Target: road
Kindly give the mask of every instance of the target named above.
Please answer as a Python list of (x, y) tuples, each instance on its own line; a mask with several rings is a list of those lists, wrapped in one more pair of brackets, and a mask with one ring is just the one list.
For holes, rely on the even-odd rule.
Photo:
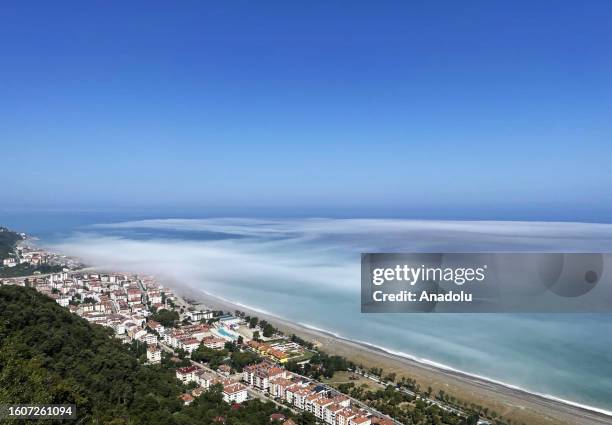
[[(279, 402), (273, 398), (262, 392), (248, 386), (247, 386), (247, 392), (250, 398), (257, 398), (265, 402), (271, 402), (281, 408), (288, 408), (296, 414), (300, 413), (296, 410)], [(197, 366), (207, 371), (216, 375), (221, 379), (228, 379), (228, 377), (218, 372), (211, 369), (207, 366), (205, 364), (190, 360), (192, 364)], [(234, 378), (236, 377), (234, 374)]]

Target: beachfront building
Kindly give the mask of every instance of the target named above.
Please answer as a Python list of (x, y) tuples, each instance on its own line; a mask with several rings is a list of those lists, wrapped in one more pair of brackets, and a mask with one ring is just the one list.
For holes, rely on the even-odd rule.
[(213, 312), (209, 310), (205, 310), (207, 311), (196, 311), (188, 312), (187, 315), (188, 315), (190, 320), (194, 322), (198, 322), (202, 320), (208, 320), (213, 318)]
[(222, 325), (231, 329), (237, 326), (241, 323), (243, 319), (229, 315), (225, 315), (220, 317), (219, 318), (219, 323)]
[(289, 358), (288, 354), (284, 352), (274, 348), (270, 348), (263, 354), (265, 355), (273, 360), (283, 364), (288, 362)]

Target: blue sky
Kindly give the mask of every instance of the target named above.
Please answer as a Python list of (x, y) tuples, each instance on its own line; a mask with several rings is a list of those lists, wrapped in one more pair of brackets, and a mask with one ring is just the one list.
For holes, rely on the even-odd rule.
[(0, 17), (0, 140), (4, 184), (0, 206), (8, 208), (41, 208), (226, 211), (244, 215), (251, 211), (285, 211), (289, 214), (389, 215), (415, 217), (612, 221), (612, 29), (612, 4), (606, 1), (472, 2), (238, 2), (216, 2), (15, 2), (3, 6)]

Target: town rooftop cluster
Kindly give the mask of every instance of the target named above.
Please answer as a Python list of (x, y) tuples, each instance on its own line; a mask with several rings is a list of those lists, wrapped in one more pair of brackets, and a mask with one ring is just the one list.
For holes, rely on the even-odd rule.
[[(239, 329), (247, 325), (244, 318), (227, 314), (219, 316), (209, 309), (195, 310), (169, 289), (162, 286), (154, 278), (128, 273), (108, 273), (65, 270), (61, 272), (35, 276), (1, 279), (0, 283), (7, 285), (30, 286), (53, 299), (60, 305), (90, 322), (111, 328), (117, 338), (126, 343), (135, 342), (145, 344), (147, 362), (153, 364), (161, 362), (164, 351), (173, 357), (179, 349), (188, 356), (200, 347), (222, 350), (227, 342), (236, 342)], [(305, 349), (296, 343), (282, 338), (267, 341), (255, 340), (252, 332), (241, 335), (242, 349), (258, 353), (266, 361), (245, 367), (242, 373), (234, 373), (228, 365), (222, 364), (215, 370), (195, 362), (190, 366), (176, 369), (176, 377), (185, 384), (194, 383), (198, 386), (180, 397), (186, 405), (215, 384), (221, 384), (224, 401), (238, 405), (250, 398), (249, 392), (295, 410), (311, 412), (321, 421), (331, 425), (393, 425), (392, 420), (378, 416), (366, 407), (328, 387), (309, 378), (288, 371), (282, 366), (290, 359), (303, 357)], [(163, 309), (180, 312), (180, 320), (170, 328), (152, 319), (155, 312)]]

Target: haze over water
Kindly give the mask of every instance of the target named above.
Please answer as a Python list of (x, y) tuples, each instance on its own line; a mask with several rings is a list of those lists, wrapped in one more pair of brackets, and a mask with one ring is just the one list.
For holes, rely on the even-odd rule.
[(520, 387), (527, 390), (606, 410), (612, 411), (612, 316), (602, 314), (542, 315), (478, 314), (468, 315), (420, 314), (361, 314), (359, 292), (360, 252), (539, 251), (563, 251), (602, 252), (612, 250), (612, 225), (602, 224), (515, 222), (464, 222), (373, 219), (221, 219), (167, 219), (91, 224), (85, 226), (51, 225), (39, 232), (43, 243), (69, 254), (78, 256), (91, 264), (162, 275), (188, 286), (304, 324), (385, 348), (391, 351)]

